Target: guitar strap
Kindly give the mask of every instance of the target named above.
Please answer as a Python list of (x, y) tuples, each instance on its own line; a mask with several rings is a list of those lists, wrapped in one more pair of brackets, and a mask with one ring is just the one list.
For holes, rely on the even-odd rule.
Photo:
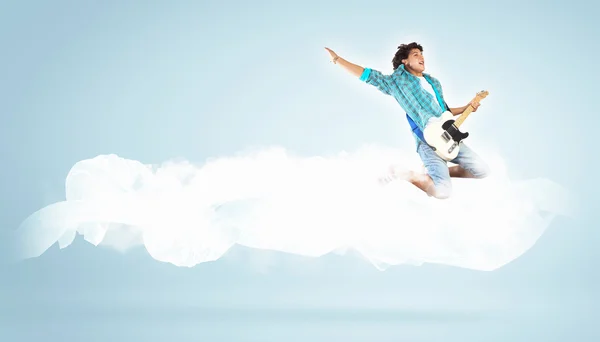
[[(406, 116), (412, 131), (413, 132), (418, 136), (421, 141), (425, 142), (422, 131), (420, 129), (417, 125), (408, 114), (406, 112)], [(432, 87), (434, 90), (436, 97), (437, 100), (441, 107), (445, 110), (449, 110), (449, 108), (446, 103), (442, 101), (440, 96), (436, 88), (431, 81), (428, 76), (424, 75), (425, 78)]]

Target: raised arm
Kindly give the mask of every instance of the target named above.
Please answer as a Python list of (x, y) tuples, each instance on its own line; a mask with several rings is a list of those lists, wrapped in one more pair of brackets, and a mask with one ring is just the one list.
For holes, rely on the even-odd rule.
[(325, 48), (329, 53), (331, 55), (332, 61), (334, 64), (338, 64), (342, 66), (345, 70), (349, 72), (353, 75), (357, 77), (359, 77), (363, 74), (364, 70), (364, 68), (363, 67), (352, 63), (342, 58), (335, 53), (335, 52), (328, 48)]
[(330, 60), (335, 64), (339, 64), (347, 71), (362, 81), (375, 87), (383, 93), (387, 95), (391, 95), (393, 83), (390, 75), (384, 75), (379, 71), (357, 65), (346, 60), (337, 55), (334, 51), (326, 47), (325, 49), (328, 51), (332, 59)]

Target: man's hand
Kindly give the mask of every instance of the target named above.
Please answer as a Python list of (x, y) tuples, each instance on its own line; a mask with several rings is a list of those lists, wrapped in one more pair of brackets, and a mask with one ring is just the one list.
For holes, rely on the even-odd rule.
[(329, 53), (331, 57), (331, 61), (335, 64), (337, 61), (337, 60), (339, 57), (334, 51), (326, 47), (325, 48)]
[(472, 100), (467, 107), (470, 106), (473, 108), (472, 112), (476, 112), (478, 108), (480, 105), (480, 103), (478, 101), (474, 100)]
[(339, 64), (342, 68), (349, 72), (353, 75), (357, 77), (359, 77), (363, 74), (364, 70), (364, 68), (358, 65), (352, 63), (339, 56), (332, 50), (326, 47), (325, 48), (329, 53), (331, 57), (331, 61), (335, 64)]

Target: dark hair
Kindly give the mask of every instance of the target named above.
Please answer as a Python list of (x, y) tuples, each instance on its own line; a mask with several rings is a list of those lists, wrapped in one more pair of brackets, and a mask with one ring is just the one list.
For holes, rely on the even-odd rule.
[(412, 49), (419, 49), (422, 53), (423, 51), (423, 47), (419, 44), (415, 42), (411, 42), (413, 43), (405, 44), (401, 44), (398, 48), (398, 50), (395, 55), (392, 61), (394, 71), (395, 70), (402, 64), (402, 59), (407, 59), (409, 54)]

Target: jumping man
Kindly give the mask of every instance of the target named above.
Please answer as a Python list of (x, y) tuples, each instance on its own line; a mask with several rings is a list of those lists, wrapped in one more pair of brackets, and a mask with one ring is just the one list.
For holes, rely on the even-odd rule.
[[(478, 155), (463, 142), (456, 158), (450, 161), (458, 165), (448, 167), (447, 162), (437, 155), (430, 146), (422, 141), (422, 132), (429, 119), (440, 117), (443, 112), (448, 110), (454, 115), (461, 115), (470, 105), (476, 111), (479, 106), (479, 102), (473, 101), (463, 107), (449, 108), (444, 99), (441, 84), (437, 79), (424, 72), (425, 66), (422, 46), (415, 42), (400, 45), (392, 61), (394, 72), (387, 76), (376, 70), (354, 64), (342, 58), (329, 48), (324, 48), (329, 52), (333, 63), (340, 65), (346, 70), (363, 81), (375, 87), (383, 93), (392, 96), (407, 114), (407, 118), (412, 121), (413, 133), (417, 146), (416, 150), (427, 170), (427, 174), (420, 174), (410, 170), (403, 177), (422, 190), (430, 196), (441, 199), (447, 198), (451, 195), (452, 189), (451, 177), (468, 178), (485, 178), (489, 173), (488, 166)], [(397, 178), (401, 175), (392, 169), (392, 177)], [(436, 91), (441, 99), (438, 103)]]

